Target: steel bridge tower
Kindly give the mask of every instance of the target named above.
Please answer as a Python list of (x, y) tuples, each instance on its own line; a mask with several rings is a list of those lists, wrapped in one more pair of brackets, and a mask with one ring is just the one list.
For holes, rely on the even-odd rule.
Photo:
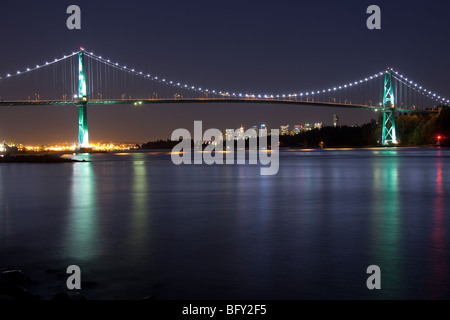
[(89, 147), (89, 138), (87, 116), (87, 88), (85, 72), (84, 57), (84, 48), (78, 53), (79, 63), (79, 84), (78, 93), (79, 105), (78, 103), (79, 111), (79, 127), (78, 148), (80, 149)]
[(393, 90), (392, 73), (392, 69), (388, 68), (385, 73), (384, 85), (383, 108), (384, 106), (383, 116), (382, 139), (382, 144), (385, 145), (397, 144), (395, 122), (395, 100)]

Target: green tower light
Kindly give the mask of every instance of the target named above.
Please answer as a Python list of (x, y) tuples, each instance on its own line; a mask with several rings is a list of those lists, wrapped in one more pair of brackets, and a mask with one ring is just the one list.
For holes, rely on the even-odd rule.
[(79, 103), (78, 108), (79, 106), (79, 128), (78, 147), (81, 148), (89, 148), (89, 138), (87, 116), (87, 88), (85, 72), (84, 57), (84, 49), (81, 49), (78, 55), (79, 59), (79, 89), (78, 93)]
[(78, 55), (79, 59), (79, 90), (78, 94), (79, 98), (84, 100), (84, 98), (86, 98), (87, 87), (86, 82), (85, 72), (84, 61), (84, 50), (81, 50)]
[(393, 91), (392, 73), (392, 69), (388, 68), (385, 73), (384, 85), (383, 108), (384, 106), (383, 117), (382, 140), (383, 145), (397, 144), (396, 132), (395, 125), (395, 99)]

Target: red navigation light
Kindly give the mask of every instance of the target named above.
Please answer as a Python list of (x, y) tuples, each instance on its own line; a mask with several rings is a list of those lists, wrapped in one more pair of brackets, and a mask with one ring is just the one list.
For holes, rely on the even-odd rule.
[(442, 139), (442, 136), (438, 135), (440, 136), (437, 136), (437, 139), (440, 140)]
[(84, 48), (82, 47), (80, 47), (80, 50), (84, 50)]

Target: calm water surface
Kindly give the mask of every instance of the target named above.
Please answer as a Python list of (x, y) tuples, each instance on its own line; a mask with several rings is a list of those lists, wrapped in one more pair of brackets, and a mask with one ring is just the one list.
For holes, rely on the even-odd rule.
[[(450, 149), (430, 149), (297, 150), (281, 152), (279, 173), (274, 176), (260, 176), (259, 166), (242, 165), (190, 166), (173, 166), (168, 152), (153, 152), (80, 155), (76, 157), (91, 162), (54, 164), (0, 164), (0, 269), (21, 268), (37, 282), (30, 289), (45, 298), (65, 289), (66, 267), (75, 264), (81, 267), (83, 284), (82, 293), (91, 299), (139, 299), (153, 294), (156, 299), (423, 299), (450, 298)], [(370, 291), (366, 288), (367, 267), (374, 264), (380, 266), (382, 274), (382, 290)]]

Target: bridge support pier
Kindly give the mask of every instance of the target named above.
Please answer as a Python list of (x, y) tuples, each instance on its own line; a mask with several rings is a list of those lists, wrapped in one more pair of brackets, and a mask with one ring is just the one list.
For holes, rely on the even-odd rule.
[(383, 111), (383, 117), (382, 138), (382, 144), (386, 146), (389, 145), (393, 144), (397, 144), (396, 132), (395, 123), (395, 111), (393, 110)]
[(79, 112), (79, 127), (78, 144), (78, 148), (88, 148), (89, 146), (89, 135), (88, 131), (87, 112), (87, 104), (88, 103), (84, 102), (79, 105), (78, 104)]

